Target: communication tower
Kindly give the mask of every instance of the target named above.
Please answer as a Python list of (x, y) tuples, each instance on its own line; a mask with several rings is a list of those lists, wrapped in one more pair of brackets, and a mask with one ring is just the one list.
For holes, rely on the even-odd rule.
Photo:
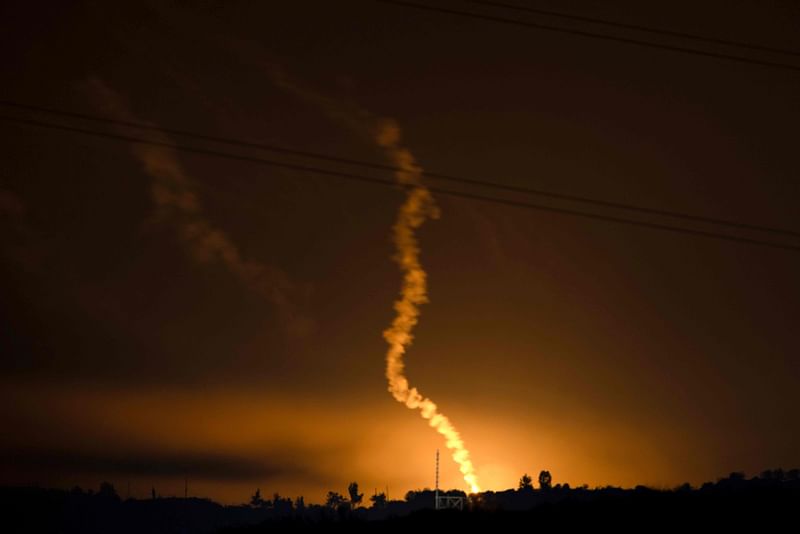
[(454, 509), (463, 510), (464, 501), (463, 497), (459, 496), (439, 495), (439, 448), (436, 451), (436, 474), (435, 479), (436, 483), (435, 490), (435, 510), (444, 509)]

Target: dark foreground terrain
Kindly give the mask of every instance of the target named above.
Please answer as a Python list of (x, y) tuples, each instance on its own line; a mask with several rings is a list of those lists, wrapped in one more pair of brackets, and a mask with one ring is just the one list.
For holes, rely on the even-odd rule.
[[(698, 488), (684, 486), (670, 490), (656, 490), (640, 486), (633, 489), (556, 487), (545, 489), (526, 488), (473, 495), (464, 499), (464, 510), (433, 510), (434, 496), (431, 490), (409, 492), (404, 501), (376, 502), (373, 506), (353, 509), (346, 501), (335, 506), (307, 505), (297, 506), (291, 500), (278, 497), (252, 505), (224, 506), (206, 499), (188, 498), (120, 499), (108, 483), (99, 492), (69, 491), (35, 488), (0, 488), (0, 510), (3, 532), (38, 533), (218, 533), (237, 534), (284, 531), (389, 532), (402, 531), (418, 534), (419, 529), (440, 528), (446, 531), (520, 532), (544, 528), (551, 530), (563, 529), (618, 528), (641, 531), (669, 529), (714, 531), (745, 527), (761, 531), (778, 529), (796, 532), (800, 529), (800, 482), (794, 469), (787, 477), (781, 470), (747, 480), (737, 473)], [(462, 492), (451, 491), (452, 496), (464, 496)]]

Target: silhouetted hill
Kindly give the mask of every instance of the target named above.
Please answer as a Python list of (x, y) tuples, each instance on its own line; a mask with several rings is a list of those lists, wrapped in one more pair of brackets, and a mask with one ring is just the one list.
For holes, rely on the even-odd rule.
[[(406, 531), (416, 528), (442, 528), (448, 531), (480, 529), (489, 532), (510, 532), (541, 527), (553, 528), (624, 527), (640, 530), (679, 529), (701, 527), (712, 530), (737, 527), (746, 524), (757, 525), (760, 530), (795, 525), (800, 507), (800, 482), (797, 471), (774, 470), (748, 480), (739, 472), (696, 489), (685, 485), (672, 490), (657, 490), (641, 486), (631, 489), (611, 487), (590, 489), (561, 486), (545, 489), (524, 488), (472, 495), (465, 499), (465, 510), (434, 510), (434, 491), (426, 490), (408, 492), (404, 501), (376, 501), (372, 507), (352, 510), (346, 501), (327, 506), (311, 505), (277, 497), (251, 505), (224, 506), (206, 499), (188, 498), (120, 499), (110, 484), (104, 484), (98, 492), (70, 491), (35, 488), (0, 488), (0, 528), (3, 532), (84, 534), (117, 533), (204, 533), (217, 532), (229, 534), (308, 530), (345, 531)], [(448, 495), (467, 497), (462, 491), (449, 491)]]

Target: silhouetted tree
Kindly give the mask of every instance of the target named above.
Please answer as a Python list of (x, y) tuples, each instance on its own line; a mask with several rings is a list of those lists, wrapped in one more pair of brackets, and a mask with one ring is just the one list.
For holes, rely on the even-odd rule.
[(769, 469), (762, 472), (760, 476), (761, 479), (769, 481), (777, 481), (779, 482), (784, 480), (785, 476), (784, 472), (781, 468), (773, 470)]
[(731, 472), (728, 477), (729, 480), (734, 481), (743, 481), (745, 478), (745, 474), (742, 472)]
[(291, 499), (282, 497), (276, 492), (273, 497), (272, 504), (273, 509), (278, 516), (287, 516), (292, 514), (293, 508), (293, 504)]
[[(581, 514), (587, 520), (575, 524), (595, 529), (649, 525), (655, 516), (670, 532), (694, 523), (715, 525), (714, 531), (731, 531), (740, 524), (760, 522), (763, 531), (780, 532), (786, 528), (778, 524), (796, 515), (800, 473), (796, 469), (781, 471), (774, 467), (770, 472), (739, 480), (739, 475), (724, 477), (715, 483), (702, 484), (702, 488), (693, 488), (687, 484), (669, 490), (649, 488), (640, 484), (630, 489), (608, 486), (568, 491), (565, 482), (558, 486), (553, 478), (550, 492), (533, 491), (523, 492), (513, 488), (468, 495), (459, 490), (441, 491), (445, 495), (464, 497), (468, 508), (481, 514), (439, 515), (453, 530), (464, 530), (479, 521), (486, 531), (521, 530), (534, 523), (546, 528), (573, 523)], [(18, 488), (0, 487), (0, 506), (4, 525), (25, 524), (24, 532), (94, 533), (107, 532), (197, 533), (211, 531), (245, 534), (290, 530), (315, 531), (315, 524), (342, 521), (341, 528), (323, 529), (341, 531), (358, 530), (358, 520), (383, 520), (388, 517), (410, 516), (407, 521), (374, 524), (374, 530), (406, 531), (430, 526), (432, 516), (424, 510), (433, 508), (433, 489), (421, 489), (408, 493), (408, 503), (389, 502), (385, 495), (377, 493), (367, 499), (374, 504), (371, 510), (352, 510), (349, 499), (331, 491), (327, 508), (317, 505), (305, 505), (303, 497), (291, 500), (276, 494), (268, 500), (275, 508), (252, 508), (247, 501), (241, 506), (223, 506), (205, 499), (162, 498), (152, 491), (159, 501), (149, 503), (134, 499), (121, 504), (103, 497), (116, 494), (107, 482), (90, 492), (76, 488), (72, 490), (22, 487)], [(257, 504), (263, 494), (254, 489)]]
[(344, 497), (337, 492), (329, 491), (326, 498), (326, 506), (330, 508), (335, 509), (345, 502)]
[(551, 489), (552, 482), (552, 478), (550, 472), (546, 470), (540, 472), (538, 479), (539, 483), (540, 489), (547, 490)]
[(357, 482), (351, 482), (348, 487), (348, 492), (350, 497), (350, 501), (354, 509), (358, 507), (358, 506), (362, 501), (363, 497), (363, 493), (361, 494), (358, 493), (358, 486)]
[(380, 508), (385, 507), (387, 499), (385, 493), (377, 493), (370, 497), (370, 501), (373, 503), (373, 507)]
[(119, 501), (120, 499), (112, 483), (106, 482), (102, 482), (98, 491), (97, 496), (100, 498), (112, 501)]
[(156, 491), (154, 487), (152, 487), (151, 490), (151, 494), (152, 500), (155, 500), (156, 498)]
[(263, 507), (265, 503), (264, 499), (261, 497), (260, 488), (257, 488), (257, 489), (252, 497), (251, 496), (250, 506), (255, 507)]
[(518, 488), (520, 490), (532, 490), (532, 478), (526, 473), (520, 478)]

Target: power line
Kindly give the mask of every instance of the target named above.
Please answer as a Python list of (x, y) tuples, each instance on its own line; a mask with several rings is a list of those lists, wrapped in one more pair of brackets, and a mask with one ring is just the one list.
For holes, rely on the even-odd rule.
[(125, 135), (98, 131), (29, 119), (0, 115), (0, 120), (56, 130), (83, 134), (98, 137), (183, 151), (202, 155), (220, 157), (244, 162), (257, 163), (294, 170), (303, 171), (378, 184), (394, 186), (398, 184), (393, 181), (318, 168), (275, 161), (256, 157), (233, 154), (212, 150)]
[(646, 47), (733, 61), (800, 72), (800, 65), (795, 65), (728, 54), (707, 51), (680, 46), (655, 43), (654, 42), (587, 31), (573, 29), (497, 16), (488, 15), (442, 7), (421, 4), (404, 0), (373, 0), (377, 2), (439, 13), (514, 25), (518, 26), (586, 37)]
[[(114, 140), (154, 146), (198, 154), (294, 170), (393, 187), (399, 187), (395, 182), (369, 177), (314, 167), (293, 164), (249, 156), (238, 155), (212, 150), (118, 134), (98, 131), (29, 119), (0, 115), (2, 121), (73, 133), (77, 133)], [(433, 186), (426, 186), (431, 192), (448, 196), (488, 202), (511, 206), (627, 225), (749, 244), (758, 245), (785, 250), (800, 251), (800, 246), (792, 245), (686, 228), (667, 225), (569, 209), (541, 205), (509, 199), (491, 197), (460, 191), (446, 189)]]
[(744, 42), (715, 38), (684, 32), (668, 30), (641, 25), (631, 24), (560, 12), (487, 0), (464, 0), (465, 2), (485, 6), (497, 7), (524, 12), (595, 24), (673, 37), (685, 38), (713, 44), (738, 47), (751, 50), (800, 56), (800, 52), (791, 50)]
[[(525, 187), (494, 183), (484, 180), (466, 178), (434, 172), (422, 171), (422, 176), (514, 193), (518, 193), (631, 211), (651, 215), (665, 216), (695, 222), (707, 223), (739, 229), (772, 233), (800, 238), (800, 232), (782, 228), (770, 227), (660, 209), (638, 206), (624, 203), (594, 199), (583, 196), (563, 194)], [(399, 167), (305, 151), (199, 133), (179, 129), (157, 126), (145, 123), (126, 121), (93, 115), (0, 100), (0, 105), (31, 111), (47, 113), (67, 117), (176, 135), (233, 146), (256, 149), (338, 163), (395, 172), (404, 170)]]

